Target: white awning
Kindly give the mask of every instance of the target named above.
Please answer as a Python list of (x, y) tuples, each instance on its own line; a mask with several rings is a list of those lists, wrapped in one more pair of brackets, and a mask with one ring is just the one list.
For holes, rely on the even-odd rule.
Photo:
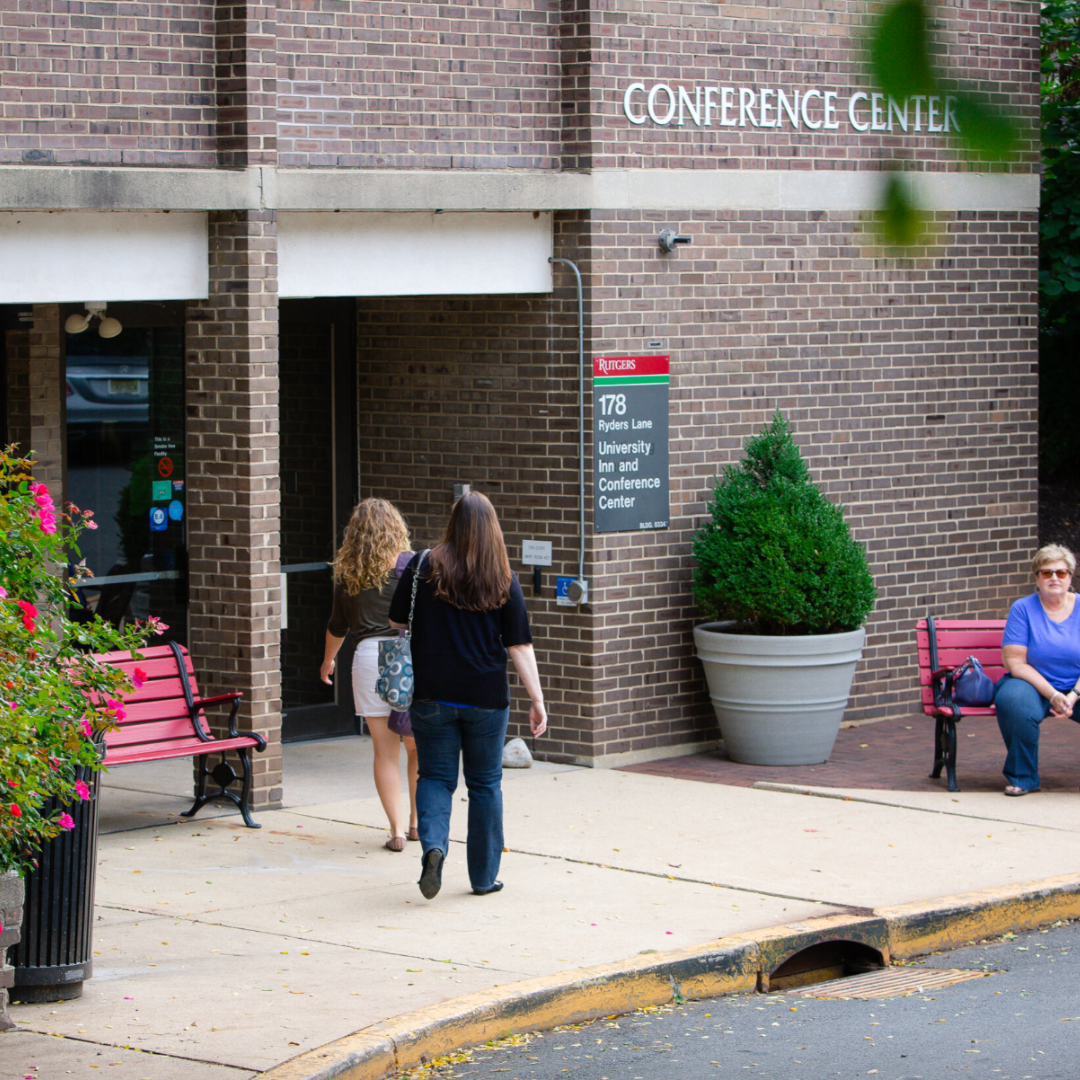
[(207, 214), (203, 212), (162, 212), (0, 211), (0, 303), (80, 303), (87, 300), (126, 301), (206, 298), (208, 294)]
[(281, 211), (278, 222), (279, 290), (281, 297), (545, 293), (552, 292), (552, 212), (387, 212)]

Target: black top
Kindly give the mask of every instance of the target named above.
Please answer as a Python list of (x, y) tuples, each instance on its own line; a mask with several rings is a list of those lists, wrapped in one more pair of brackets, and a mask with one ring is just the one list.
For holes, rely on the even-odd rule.
[(412, 552), (403, 552), (398, 557), (397, 563), (383, 586), (369, 588), (354, 595), (349, 594), (341, 582), (335, 583), (332, 612), (327, 627), (330, 634), (341, 639), (351, 632), (354, 645), (367, 638), (374, 637), (392, 637), (397, 634), (389, 625), (389, 608), (399, 579), (406, 565), (411, 561)]
[[(426, 560), (418, 584), (411, 640), (416, 698), (494, 709), (508, 708), (510, 702), (507, 672), (508, 648), (532, 642), (523, 593), (516, 576), (512, 576), (509, 598), (500, 608), (482, 613), (457, 608), (435, 596), (434, 587), (425, 577), (428, 568)], [(403, 574), (392, 600), (389, 617), (402, 625), (408, 622), (411, 591), (416, 562), (414, 557)]]

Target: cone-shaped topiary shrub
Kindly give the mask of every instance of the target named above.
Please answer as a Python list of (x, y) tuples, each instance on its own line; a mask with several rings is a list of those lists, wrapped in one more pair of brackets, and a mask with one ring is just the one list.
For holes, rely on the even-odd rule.
[(744, 461), (724, 468), (709, 506), (711, 518), (699, 532), (692, 549), (695, 558), (694, 593), (707, 618), (736, 622), (735, 632), (777, 635), (821, 634), (857, 630), (873, 608), (876, 592), (863, 547), (851, 538), (841, 507), (831, 504), (814, 484), (785, 420), (777, 411), (770, 425), (746, 441)]

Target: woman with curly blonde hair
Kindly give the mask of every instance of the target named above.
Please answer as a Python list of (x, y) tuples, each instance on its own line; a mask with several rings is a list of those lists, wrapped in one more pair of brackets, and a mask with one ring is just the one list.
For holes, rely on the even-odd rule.
[[(379, 641), (396, 636), (389, 624), (388, 613), (398, 580), (412, 556), (407, 526), (396, 508), (385, 499), (367, 498), (355, 506), (333, 565), (335, 587), (332, 613), (327, 626), (324, 656), (319, 676), (331, 685), (338, 652), (348, 632), (355, 642), (352, 673), (355, 713), (365, 718), (374, 745), (374, 777), (379, 796), (389, 821), (391, 835), (384, 846), (394, 852), (404, 851), (406, 840), (418, 840), (416, 803), (417, 763), (415, 744), (410, 732), (401, 736), (389, 727), (390, 709), (376, 694)], [(401, 811), (399, 768), (399, 746), (403, 738), (407, 751), (410, 804), (409, 827), (406, 833)]]

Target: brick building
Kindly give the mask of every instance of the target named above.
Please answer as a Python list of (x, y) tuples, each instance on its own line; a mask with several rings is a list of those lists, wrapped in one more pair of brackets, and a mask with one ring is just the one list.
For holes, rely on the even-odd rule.
[[(607, 765), (695, 750), (718, 735), (692, 646), (691, 543), (716, 473), (777, 407), (788, 416), (813, 472), (868, 547), (880, 593), (848, 718), (875, 719), (908, 710), (915, 700), (911, 623), (927, 606), (1000, 616), (1023, 585), (1023, 559), (1036, 540), (1036, 144), (1006, 170), (979, 171), (948, 140), (956, 120), (950, 96), (893, 103), (873, 91), (856, 44), (872, 6), (859, 0), (724, 5), (656, 0), (472, 0), (442, 5), (381, 0), (283, 0), (278, 4), (101, 0), (0, 0), (0, 283), (7, 437), (33, 448), (55, 493), (97, 509), (103, 525), (86, 556), (103, 583), (86, 601), (117, 616), (155, 610), (192, 649), (205, 691), (244, 690), (245, 723), (272, 741), (257, 763), (259, 805), (281, 798), (280, 740), (351, 730), (350, 708), (315, 678), (330, 591), (325, 562), (356, 495), (382, 494), (400, 505), (419, 544), (436, 539), (460, 483), (493, 497), (527, 595), (533, 572), (520, 559), (526, 539), (553, 544), (540, 593), (528, 599), (553, 724), (538, 751), (555, 759)], [(668, 513), (644, 529), (598, 529), (591, 357), (669, 356)], [(992, 92), (1032, 123), (1038, 116), (1038, 5), (956, 0), (937, 6), (941, 61), (949, 76)], [(874, 247), (868, 223), (884, 168), (901, 163), (937, 228), (933, 242), (898, 259)], [(578, 297), (572, 268), (551, 258), (573, 261), (583, 279), (585, 423), (579, 431)], [(587, 603), (558, 604), (555, 577), (577, 577), (583, 559)], [(65, 331), (88, 301), (108, 304), (81, 334)], [(120, 320), (119, 336), (99, 335), (102, 316)], [(691, 241), (662, 248), (662, 231)]]

